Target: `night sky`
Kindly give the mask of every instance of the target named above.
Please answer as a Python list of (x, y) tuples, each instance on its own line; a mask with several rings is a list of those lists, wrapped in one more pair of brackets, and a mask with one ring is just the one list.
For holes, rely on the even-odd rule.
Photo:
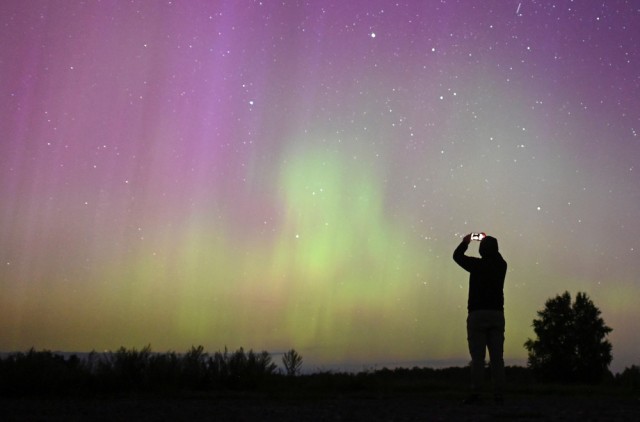
[(639, 362), (640, 274), (640, 7), (639, 1), (420, 0), (54, 1), (3, 0), (0, 7), (0, 351), (39, 349), (82, 351), (151, 346), (156, 351), (183, 351), (200, 343), (209, 351), (240, 348), (278, 352), (295, 348), (311, 367), (468, 363), (465, 326), (468, 275), (450, 258), (462, 235), (479, 230), (496, 237), (509, 267), (505, 285), (506, 363), (526, 363), (525, 341), (534, 334), (530, 324), (547, 299), (563, 292), (587, 292), (611, 328), (615, 371)]

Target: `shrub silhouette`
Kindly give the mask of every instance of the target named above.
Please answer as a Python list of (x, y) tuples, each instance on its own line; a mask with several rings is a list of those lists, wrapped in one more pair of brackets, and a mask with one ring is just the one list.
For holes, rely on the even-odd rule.
[(271, 357), (268, 352), (255, 353), (251, 350), (245, 354), (243, 347), (235, 352), (230, 354), (225, 346), (224, 352), (216, 352), (213, 357), (208, 362), (209, 371), (215, 384), (225, 386), (229, 388), (254, 388), (258, 386), (269, 377), (276, 373), (277, 367), (272, 361)]
[(113, 354), (109, 354), (109, 358), (113, 374), (118, 385), (126, 389), (143, 387), (148, 385), (149, 377), (150, 373), (149, 369), (150, 365), (151, 349), (150, 344), (139, 351), (134, 348), (129, 350), (122, 347)]
[(623, 372), (616, 375), (615, 380), (617, 384), (630, 390), (635, 391), (640, 390), (640, 367), (635, 365), (631, 365), (633, 366), (625, 368)]
[(537, 378), (544, 381), (563, 382), (599, 383), (608, 373), (608, 367), (612, 359), (612, 346), (604, 337), (613, 330), (606, 326), (599, 310), (585, 293), (579, 292), (573, 305), (569, 292), (547, 300), (544, 310), (537, 312), (539, 318), (533, 320), (534, 333), (539, 337), (535, 340), (529, 339), (523, 344), (528, 351), (528, 364)]
[(286, 374), (289, 376), (294, 376), (299, 375), (300, 371), (303, 361), (302, 356), (297, 353), (293, 348), (285, 353), (282, 357), (282, 362), (285, 368)]
[(183, 358), (174, 351), (161, 354), (157, 354), (153, 353), (150, 355), (147, 370), (147, 380), (149, 387), (155, 390), (172, 390), (186, 388), (196, 388), (197, 382), (184, 374), (183, 365)]
[(40, 395), (63, 394), (71, 392), (89, 393), (94, 392), (100, 393), (148, 391), (232, 389), (255, 389), (264, 385), (269, 379), (277, 374), (277, 368), (268, 352), (246, 352), (241, 348), (231, 354), (225, 347), (224, 352), (216, 352), (211, 358), (204, 350), (203, 346), (193, 346), (184, 355), (173, 352), (154, 353), (149, 345), (140, 350), (121, 347), (114, 352), (100, 353), (93, 351), (83, 360), (74, 355), (67, 358), (49, 351), (38, 352), (32, 349), (26, 353), (13, 353), (0, 361), (0, 394), (5, 395)]
[(210, 379), (207, 367), (207, 362), (208, 354), (204, 352), (204, 348), (201, 345), (197, 347), (193, 346), (189, 351), (185, 353), (179, 361), (179, 366), (178, 366), (180, 381), (180, 386), (198, 390), (205, 389), (210, 385)]
[(0, 373), (1, 386), (0, 391), (6, 395), (40, 395), (63, 394), (82, 384), (86, 378), (86, 373), (82, 368), (80, 359), (74, 354), (67, 359), (48, 350), (36, 351), (32, 348), (26, 353), (16, 353), (8, 356), (2, 363)]

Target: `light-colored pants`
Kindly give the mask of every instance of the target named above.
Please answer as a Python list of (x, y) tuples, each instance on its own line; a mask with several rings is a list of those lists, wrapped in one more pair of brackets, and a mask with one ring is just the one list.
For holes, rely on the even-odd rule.
[(495, 395), (502, 395), (505, 381), (503, 354), (505, 325), (504, 312), (496, 310), (477, 310), (469, 313), (467, 320), (467, 337), (470, 354), (472, 359), (471, 366), (471, 371), (472, 391), (479, 392), (483, 385), (486, 350), (489, 350), (490, 363), (494, 392)]

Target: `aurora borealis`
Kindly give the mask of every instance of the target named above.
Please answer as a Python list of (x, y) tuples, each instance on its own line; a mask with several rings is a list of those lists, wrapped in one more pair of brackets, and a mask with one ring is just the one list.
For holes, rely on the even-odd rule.
[(640, 310), (635, 302), (640, 295), (640, 137), (640, 4), (633, 1), (433, 0), (221, 1), (36, 1), (4, 0), (0, 5), (0, 331), (0, 351), (40, 349), (83, 351), (150, 346), (156, 351), (183, 350), (200, 343), (209, 351), (241, 347), (276, 352), (295, 348), (310, 366), (407, 364), (468, 361), (465, 327), (468, 276), (450, 258), (462, 235), (479, 230), (497, 237), (509, 268), (505, 285), (506, 363), (525, 363), (524, 341), (533, 335), (531, 322), (548, 298), (564, 292), (586, 291), (612, 329), (613, 370), (639, 363), (640, 339), (635, 332)]

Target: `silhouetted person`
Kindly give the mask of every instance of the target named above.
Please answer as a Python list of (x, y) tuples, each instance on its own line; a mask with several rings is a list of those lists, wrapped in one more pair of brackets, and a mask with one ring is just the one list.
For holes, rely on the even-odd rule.
[(469, 350), (471, 357), (471, 394), (464, 403), (473, 403), (478, 401), (483, 382), (486, 350), (489, 350), (491, 369), (494, 391), (494, 397), (497, 403), (503, 402), (504, 375), (503, 347), (505, 329), (503, 288), (507, 268), (507, 264), (499, 252), (497, 239), (490, 236), (485, 237), (480, 241), (479, 250), (481, 258), (466, 256), (465, 253), (471, 240), (471, 234), (465, 236), (460, 244), (454, 251), (453, 258), (456, 263), (470, 273), (469, 280), (468, 312), (467, 323), (467, 337)]

